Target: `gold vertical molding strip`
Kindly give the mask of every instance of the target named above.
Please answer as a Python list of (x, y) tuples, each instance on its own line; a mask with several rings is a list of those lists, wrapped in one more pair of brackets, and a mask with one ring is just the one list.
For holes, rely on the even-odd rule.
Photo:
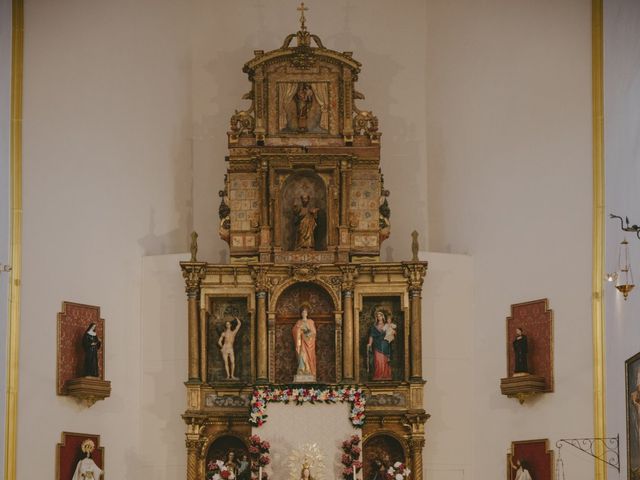
[[(592, 0), (592, 57), (593, 157), (593, 267), (592, 276), (593, 368), (594, 404), (594, 437), (603, 439), (606, 435), (605, 398), (605, 322), (603, 298), (604, 258), (604, 155), (603, 42), (603, 0)], [(606, 464), (595, 459), (595, 480), (606, 480)], [(596, 456), (603, 456), (603, 446), (597, 441), (595, 447)]]
[(11, 267), (9, 289), (9, 311), (7, 331), (7, 374), (5, 436), (5, 480), (16, 480), (18, 384), (19, 337), (21, 276), (22, 214), (22, 115), (24, 8), (23, 0), (12, 0), (12, 41), (11, 86), (10, 178), (11, 190), (11, 245), (10, 249)]

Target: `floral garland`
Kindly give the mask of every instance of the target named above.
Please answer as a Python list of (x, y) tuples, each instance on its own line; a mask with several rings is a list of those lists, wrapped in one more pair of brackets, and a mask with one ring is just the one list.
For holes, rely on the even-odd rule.
[[(251, 479), (255, 479), (260, 480), (269, 478), (268, 476), (261, 467), (264, 467), (270, 463), (269, 450), (270, 452), (270, 446), (269, 442), (261, 440), (259, 436), (253, 434), (249, 439), (249, 446), (248, 450), (251, 461)], [(261, 475), (261, 479), (257, 478)]]
[(393, 465), (389, 467), (386, 473), (386, 480), (404, 480), (409, 477), (410, 471), (403, 463), (399, 462), (395, 462)]
[(362, 427), (365, 417), (365, 396), (362, 389), (349, 386), (344, 386), (324, 388), (318, 387), (281, 386), (283, 387), (267, 387), (254, 389), (250, 407), (251, 411), (249, 422), (253, 425), (258, 427), (265, 423), (267, 416), (265, 412), (268, 402), (276, 402), (293, 403), (300, 405), (307, 403), (327, 403), (350, 402), (352, 406), (350, 420), (355, 427)]
[(360, 458), (361, 448), (359, 447), (360, 441), (360, 437), (357, 435), (352, 435), (349, 439), (344, 441), (342, 445), (343, 454), (341, 458), (341, 461), (344, 466), (342, 473), (344, 480), (356, 480), (356, 474), (362, 469), (362, 462), (358, 459)]

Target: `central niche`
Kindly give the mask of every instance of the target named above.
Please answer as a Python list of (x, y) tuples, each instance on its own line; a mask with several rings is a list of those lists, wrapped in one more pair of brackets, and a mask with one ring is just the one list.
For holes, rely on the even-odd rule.
[(275, 382), (281, 384), (293, 383), (297, 368), (297, 359), (292, 331), (295, 324), (300, 318), (300, 311), (303, 306), (308, 309), (308, 317), (313, 320), (316, 330), (316, 349), (315, 353), (317, 370), (316, 383), (336, 383), (336, 369), (335, 308), (331, 297), (322, 287), (310, 282), (295, 283), (286, 289), (277, 300), (275, 330)]
[[(327, 250), (327, 191), (325, 182), (314, 170), (304, 169), (293, 173), (285, 180), (282, 190), (281, 204), (282, 212), (282, 236), (284, 249), (290, 251), (308, 248), (312, 250)], [(298, 240), (298, 232), (304, 228), (304, 215), (312, 215), (315, 219), (316, 226), (313, 232), (313, 238), (312, 245), (305, 245), (301, 247)]]

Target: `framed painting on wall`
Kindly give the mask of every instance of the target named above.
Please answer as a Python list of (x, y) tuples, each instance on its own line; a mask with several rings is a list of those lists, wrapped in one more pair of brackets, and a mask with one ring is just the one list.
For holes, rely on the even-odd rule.
[(626, 400), (627, 438), (627, 454), (628, 476), (628, 480), (640, 480), (640, 352), (625, 361), (625, 375), (626, 383), (625, 396)]

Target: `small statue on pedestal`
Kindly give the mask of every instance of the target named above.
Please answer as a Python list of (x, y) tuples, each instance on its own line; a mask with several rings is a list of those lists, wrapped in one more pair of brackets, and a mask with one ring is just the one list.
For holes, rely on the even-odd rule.
[(99, 372), (98, 351), (101, 346), (101, 341), (97, 335), (96, 328), (97, 327), (96, 323), (91, 323), (83, 335), (82, 344), (85, 354), (82, 376), (100, 377)]
[(78, 462), (75, 472), (71, 480), (99, 480), (102, 476), (103, 472), (95, 463), (91, 457), (92, 452), (95, 450), (95, 443), (90, 439), (85, 439), (81, 445), (81, 450), (86, 456)]
[(529, 375), (528, 363), (527, 359), (528, 349), (527, 337), (526, 336), (521, 328), (516, 328), (516, 336), (512, 344), (513, 346), (515, 358), (514, 367), (514, 376), (522, 376)]

